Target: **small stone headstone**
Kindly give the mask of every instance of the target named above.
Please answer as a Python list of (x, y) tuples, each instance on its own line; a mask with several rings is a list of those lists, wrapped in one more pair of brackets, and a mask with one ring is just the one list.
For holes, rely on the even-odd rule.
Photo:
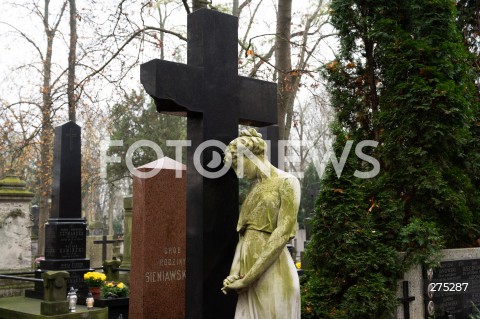
[[(154, 319), (158, 318), (169, 319), (185, 318), (186, 240), (185, 218), (186, 202), (186, 187), (185, 166), (165, 157), (159, 160), (141, 167), (137, 170), (144, 172), (156, 166), (162, 169), (156, 176), (145, 179), (134, 177), (133, 182), (133, 210), (131, 252), (130, 292), (130, 318), (142, 319), (149, 318)], [(183, 170), (182, 178), (177, 178), (175, 173), (178, 166)]]

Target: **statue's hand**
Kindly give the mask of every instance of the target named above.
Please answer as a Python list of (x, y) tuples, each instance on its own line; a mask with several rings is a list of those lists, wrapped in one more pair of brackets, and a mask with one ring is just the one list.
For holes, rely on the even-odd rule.
[(236, 275), (232, 275), (228, 276), (224, 279), (223, 284), (224, 287), (227, 286), (237, 280), (240, 279), (240, 276)]
[(226, 278), (223, 282), (222, 292), (226, 295), (229, 290), (237, 290), (238, 293), (241, 293), (243, 289), (247, 287), (244, 282), (242, 278), (244, 278), (237, 275), (231, 275)]

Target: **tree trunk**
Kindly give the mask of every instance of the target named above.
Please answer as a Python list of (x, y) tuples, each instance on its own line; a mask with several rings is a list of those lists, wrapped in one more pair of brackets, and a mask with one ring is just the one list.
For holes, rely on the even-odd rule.
[(39, 214), (39, 233), (38, 254), (43, 256), (45, 247), (45, 230), (44, 225), (48, 220), (50, 208), (51, 190), (51, 177), (53, 156), (52, 152), (53, 136), (53, 130), (51, 118), (52, 110), (51, 83), (52, 52), (54, 32), (51, 31), (48, 25), (49, 5), (49, 1), (45, 0), (44, 21), (45, 32), (47, 36), (47, 43), (45, 59), (43, 65), (42, 109), (42, 129), (40, 141), (40, 153), (41, 157), (40, 176), (39, 176), (41, 192), (40, 191)]
[(288, 139), (285, 122), (287, 117), (292, 116), (293, 108), (288, 106), (288, 102), (293, 92), (293, 81), (292, 74), (290, 41), (291, 27), (291, 20), (292, 0), (279, 0), (278, 7), (276, 30), (275, 59), (276, 67), (278, 74), (277, 110), (278, 112), (279, 139)]
[[(165, 21), (168, 15), (166, 13), (164, 18), (161, 9), (161, 5), (158, 6), (159, 20), (159, 27), (162, 29), (166, 28), (165, 27)], [(160, 59), (163, 60), (165, 55), (164, 44), (164, 38), (165, 34), (164, 32), (160, 32)]]
[(206, 0), (192, 0), (192, 7), (193, 11), (195, 11), (202, 8), (207, 8), (208, 1)]
[(70, 42), (68, 62), (68, 81), (67, 85), (68, 103), (68, 112), (70, 121), (76, 121), (76, 104), (77, 100), (75, 94), (75, 74), (76, 52), (77, 37), (76, 18), (76, 5), (75, 0), (69, 0), (70, 14)]
[(239, 0), (233, 0), (232, 9), (232, 14), (233, 16), (237, 16), (238, 18), (239, 14)]
[(39, 175), (40, 189), (39, 214), (39, 235), (38, 252), (39, 256), (44, 256), (45, 242), (45, 230), (44, 225), (47, 221), (49, 217), (51, 198), (51, 183), (53, 156), (53, 126), (52, 121), (53, 111), (53, 107), (51, 83), (51, 75), (53, 42), (57, 28), (66, 6), (65, 2), (52, 29), (49, 24), (49, 0), (45, 0), (44, 14), (43, 17), (44, 31), (47, 38), (47, 43), (45, 57), (43, 61), (43, 74), (42, 97), (42, 128), (40, 136), (40, 155), (41, 159)]

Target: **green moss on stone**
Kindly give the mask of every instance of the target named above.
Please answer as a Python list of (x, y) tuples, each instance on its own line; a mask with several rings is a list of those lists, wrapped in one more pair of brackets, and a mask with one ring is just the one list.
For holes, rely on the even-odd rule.
[(32, 197), (35, 195), (26, 189), (26, 183), (18, 178), (17, 176), (8, 175), (0, 181), (0, 197)]
[(24, 187), (27, 186), (25, 185), (27, 184), (16, 176), (12, 175), (7, 175), (6, 177), (1, 180), (0, 181), (0, 187), (3, 186)]
[(133, 196), (126, 196), (128, 197), (124, 197), (124, 202), (123, 200), (124, 205), (123, 205), (125, 210), (131, 210), (133, 208), (132, 197)]
[(21, 218), (25, 217), (25, 213), (22, 210), (18, 209), (13, 209), (7, 214), (6, 218), (16, 218), (21, 217)]

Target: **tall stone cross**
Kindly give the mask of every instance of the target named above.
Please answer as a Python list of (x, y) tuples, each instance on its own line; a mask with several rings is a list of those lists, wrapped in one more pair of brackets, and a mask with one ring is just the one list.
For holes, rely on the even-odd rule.
[[(159, 60), (153, 60), (141, 65), (141, 81), (149, 95), (153, 97), (159, 112), (187, 116), (187, 137), (192, 143), (187, 150), (187, 160), (186, 265), (186, 318), (220, 319), (233, 318), (236, 299), (235, 294), (223, 295), (220, 290), (223, 280), (229, 272), (238, 236), (235, 230), (238, 217), (238, 182), (232, 170), (220, 178), (208, 178), (201, 175), (194, 165), (194, 153), (203, 141), (214, 140), (227, 144), (238, 135), (238, 124), (265, 126), (275, 124), (277, 120), (276, 105), (277, 84), (238, 76), (238, 21), (236, 17), (205, 9), (201, 9), (188, 16), (188, 32), (187, 65)], [(201, 153), (202, 165), (206, 171), (212, 171), (206, 164), (212, 163), (216, 152), (222, 154), (223, 150), (215, 151), (215, 147), (208, 147)]]

